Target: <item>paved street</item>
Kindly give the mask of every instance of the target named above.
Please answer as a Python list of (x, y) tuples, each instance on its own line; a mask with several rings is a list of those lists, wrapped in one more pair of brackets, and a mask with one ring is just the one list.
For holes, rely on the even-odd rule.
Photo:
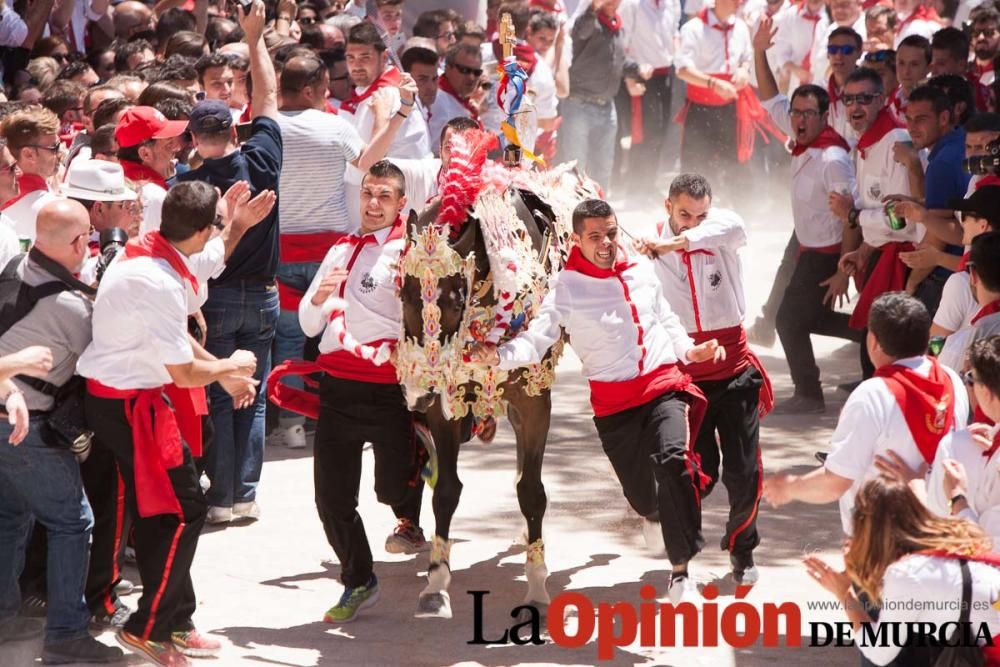
[[(472, 590), (491, 591), (485, 599), (484, 637), (495, 638), (511, 623), (509, 612), (524, 595), (522, 525), (514, 490), (515, 451), (510, 426), (504, 421), (493, 444), (470, 443), (459, 459), (464, 491), (452, 528), (453, 620), (412, 618), (428, 558), (388, 556), (381, 545), (394, 524), (390, 509), (377, 503), (372, 488), (371, 453), (367, 452), (360, 500), (381, 583), (381, 601), (353, 623), (338, 628), (321, 622), (324, 611), (339, 598), (338, 565), (325, 539), (312, 502), (311, 450), (270, 449), (259, 494), (263, 515), (257, 524), (204, 532), (195, 561), (194, 578), (201, 605), (195, 619), (201, 629), (223, 635), (229, 644), (215, 665), (298, 666), (331, 665), (438, 665), (598, 664), (594, 642), (569, 650), (549, 642), (539, 646), (473, 646)], [(664, 598), (668, 562), (645, 551), (639, 519), (630, 512), (596, 437), (579, 361), (569, 352), (560, 365), (543, 476), (549, 500), (545, 525), (550, 594), (575, 590), (595, 602), (640, 601), (639, 587), (651, 583)], [(763, 541), (756, 555), (763, 577), (747, 598), (759, 611), (764, 603), (798, 602), (802, 609), (802, 634), (808, 635), (808, 621), (841, 621), (840, 613), (807, 611), (806, 602), (830, 599), (807, 577), (799, 561), (804, 554), (818, 552), (839, 564), (840, 526), (836, 506), (796, 505), (778, 510), (762, 506), (759, 525)], [(824, 448), (845, 396), (834, 389), (837, 383), (857, 379), (857, 347), (815, 337), (827, 393), (827, 415), (807, 418), (768, 417), (761, 434), (765, 469), (814, 466), (813, 452)], [(681, 649), (640, 647), (638, 642), (616, 650), (608, 665), (854, 665), (858, 659), (856, 648), (764, 648), (761, 641), (748, 648)], [(775, 202), (753, 201), (768, 214), (748, 220), (750, 246), (744, 252), (749, 323), (759, 312), (791, 228), (785, 200)], [(719, 610), (734, 601), (732, 581), (725, 581), (729, 558), (719, 548), (727, 507), (722, 484), (704, 504), (705, 549), (692, 566), (697, 581), (720, 586)], [(771, 375), (779, 400), (791, 391), (780, 346), (757, 350)], [(0, 647), (0, 666), (29, 665), (40, 651), (39, 642)], [(620, 222), (633, 234), (651, 230), (654, 216), (623, 212)], [(423, 524), (429, 536), (434, 530), (429, 491), (425, 497)]]

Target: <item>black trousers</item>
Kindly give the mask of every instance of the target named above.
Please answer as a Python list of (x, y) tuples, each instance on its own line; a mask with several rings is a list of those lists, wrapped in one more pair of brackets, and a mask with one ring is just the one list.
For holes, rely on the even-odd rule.
[(197, 605), (190, 572), (199, 537), (207, 512), (207, 504), (198, 481), (198, 475), (188, 448), (183, 444), (183, 464), (166, 471), (179, 502), (183, 517), (167, 514), (143, 518), (139, 516), (136, 507), (133, 439), (132, 430), (126, 418), (124, 400), (98, 398), (88, 394), (85, 403), (86, 416), (97, 437), (113, 454), (125, 485), (126, 503), (134, 513), (134, 538), (137, 563), (143, 586), (143, 592), (136, 610), (125, 625), (126, 631), (153, 641), (169, 641), (171, 632), (188, 630), (194, 627), (191, 619)]
[(362, 453), (365, 442), (372, 442), (375, 464), (375, 490), (378, 501), (391, 506), (396, 517), (408, 519), (419, 526), (423, 481), (419, 475), (421, 463), (411, 415), (406, 406), (399, 384), (378, 384), (331, 377), (325, 373), (320, 382), (320, 413), (315, 434), (314, 463), (315, 498), (318, 512), (328, 540), (341, 562), (341, 581), (347, 587), (363, 586), (368, 582), (373, 572), (372, 554), (361, 517), (357, 510), (362, 468)]
[(704, 546), (701, 528), (701, 500), (698, 488), (699, 470), (689, 448), (688, 415), (688, 395), (676, 392), (668, 392), (644, 404), (615, 414), (593, 418), (604, 450), (610, 461), (620, 482), (626, 499), (637, 512), (647, 518), (659, 517), (666, 548), (671, 563), (681, 565), (692, 559)]
[(95, 438), (88, 458), (81, 465), (81, 474), (84, 487), (94, 515), (94, 522), (86, 590), (87, 606), (94, 615), (114, 614), (117, 597), (114, 588), (120, 582), (126, 544), (135, 517), (126, 499), (125, 486), (114, 455), (111, 450)]
[(767, 299), (762, 308), (762, 318), (764, 325), (770, 329), (774, 329), (778, 310), (783, 299), (786, 289), (791, 281), (798, 255), (799, 244), (794, 230), (785, 248), (775, 276)]
[(730, 379), (696, 382), (709, 402), (694, 448), (700, 457), (702, 470), (712, 480), (702, 495), (707, 496), (720, 478), (720, 463), (722, 467), (721, 480), (728, 494), (730, 509), (725, 532), (720, 543), (721, 549), (729, 551), (736, 561), (746, 563), (753, 551), (760, 543), (756, 522), (760, 500), (762, 466), (759, 442), (759, 392), (764, 380), (759, 371), (753, 366)]
[(661, 161), (667, 142), (671, 121), (671, 109), (673, 85), (673, 76), (671, 72), (663, 75), (654, 75), (644, 82), (645, 92), (641, 99), (643, 127), (643, 141), (636, 144), (636, 128), (632, 127), (631, 98), (623, 82), (616, 103), (619, 121), (619, 134), (631, 133), (632, 141), (627, 160), (627, 190), (629, 194), (640, 195), (659, 194), (648, 189), (660, 172)]
[(682, 170), (712, 177), (712, 181), (719, 184), (728, 198), (746, 197), (752, 178), (750, 162), (742, 164), (737, 160), (736, 107), (734, 103), (718, 107), (690, 104), (683, 132), (681, 163)]
[(839, 255), (822, 253), (814, 251), (803, 251), (799, 257), (785, 292), (776, 316), (776, 329), (787, 359), (796, 395), (822, 400), (823, 396), (820, 381), (820, 371), (816, 363), (810, 336), (816, 334), (863, 342), (862, 332), (851, 328), (848, 323), (851, 316), (835, 311), (832, 302), (823, 303), (827, 288), (819, 284), (836, 274)]
[(947, 276), (943, 276), (932, 274), (919, 283), (914, 293), (914, 297), (921, 301), (924, 304), (932, 318), (933, 318), (939, 306)]

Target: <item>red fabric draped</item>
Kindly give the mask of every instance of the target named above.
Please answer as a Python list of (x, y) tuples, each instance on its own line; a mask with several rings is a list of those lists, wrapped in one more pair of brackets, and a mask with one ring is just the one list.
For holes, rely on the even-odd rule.
[(124, 251), (125, 260), (137, 257), (151, 257), (165, 260), (174, 271), (184, 280), (189, 281), (196, 295), (199, 290), (198, 280), (192, 273), (175, 247), (161, 235), (159, 231), (150, 231), (129, 241), (126, 245)]
[(448, 94), (461, 104), (469, 113), (472, 119), (479, 121), (479, 112), (468, 100), (461, 97), (455, 90), (448, 80), (446, 75), (442, 74), (438, 80), (438, 86), (439, 90)]
[(22, 173), (17, 179), (19, 191), (18, 195), (3, 204), (2, 209), (7, 209), (29, 194), (40, 190), (45, 191), (49, 190), (46, 179), (36, 174)]
[(760, 390), (758, 412), (760, 419), (769, 414), (775, 404), (772, 384), (763, 364), (748, 346), (745, 329), (741, 324), (731, 327), (709, 331), (696, 332), (689, 334), (698, 345), (714, 338), (726, 351), (726, 359), (718, 363), (710, 361), (695, 363), (682, 363), (681, 367), (696, 382), (728, 379), (737, 376), (751, 366), (756, 367), (764, 380)]
[(887, 134), (895, 129), (906, 127), (898, 121), (887, 108), (883, 108), (879, 112), (874, 122), (861, 136), (857, 145), (858, 153), (862, 159), (866, 159), (866, 150), (877, 143)]
[(907, 268), (899, 258), (899, 253), (912, 251), (914, 247), (911, 243), (890, 242), (880, 247), (881, 255), (871, 274), (867, 276), (855, 307), (850, 317), (849, 326), (858, 330), (866, 329), (868, 316), (873, 301), (880, 295), (889, 291), (898, 291), (904, 289), (907, 275)]
[(970, 324), (974, 325), (980, 320), (986, 317), (1000, 312), (1000, 300), (996, 300), (980, 308), (980, 309), (972, 319)]
[(401, 73), (394, 67), (390, 66), (360, 95), (356, 92), (352, 93), (351, 97), (341, 103), (339, 110), (350, 113), (355, 113), (362, 103), (371, 97), (374, 93), (382, 88), (389, 86), (398, 86), (402, 79)]
[(931, 368), (927, 378), (914, 370), (898, 364), (889, 364), (876, 369), (874, 376), (882, 378), (893, 395), (904, 417), (910, 433), (926, 463), (933, 463), (939, 442), (951, 429), (954, 424), (954, 387), (951, 379), (938, 360), (930, 357)]
[(799, 156), (809, 149), (814, 148), (822, 149), (833, 146), (840, 146), (846, 151), (850, 152), (850, 147), (846, 140), (830, 126), (826, 126), (812, 142), (805, 144), (796, 143), (792, 151), (792, 156)]
[(166, 191), (169, 186), (163, 176), (154, 170), (140, 163), (133, 162), (126, 160), (119, 160), (124, 172), (126, 178), (137, 183), (150, 182), (160, 186)]

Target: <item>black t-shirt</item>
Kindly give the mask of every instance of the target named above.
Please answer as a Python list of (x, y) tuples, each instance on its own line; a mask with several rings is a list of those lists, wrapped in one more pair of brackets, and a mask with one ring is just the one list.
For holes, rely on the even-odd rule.
[[(282, 161), (282, 138), (279, 126), (274, 119), (259, 116), (252, 121), (252, 136), (239, 150), (220, 158), (207, 159), (200, 168), (176, 176), (178, 182), (201, 180), (218, 187), (223, 193), (236, 182), (243, 180), (249, 182), (252, 196), (266, 189), (274, 190), (277, 195)], [(230, 282), (245, 280), (264, 282), (274, 280), (279, 265), (279, 206), (276, 202), (271, 213), (257, 225), (249, 229), (240, 240), (230, 257), (223, 273), (216, 279), (210, 281), (209, 286), (225, 286)]]

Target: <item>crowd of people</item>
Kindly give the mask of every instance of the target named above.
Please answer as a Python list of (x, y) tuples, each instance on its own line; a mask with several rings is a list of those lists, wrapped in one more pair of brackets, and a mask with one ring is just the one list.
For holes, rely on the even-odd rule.
[[(756, 583), (759, 504), (839, 502), (847, 547), (845, 573), (810, 557), (807, 571), (841, 600), (854, 624), (911, 618), (879, 613), (879, 602), (908, 596), (973, 597), (1000, 600), (1000, 573), (990, 551), (1000, 532), (1000, 492), (994, 478), (1000, 414), (1000, 108), (1000, 5), (990, 0), (582, 0), (569, 9), (557, 0), (489, 0), (485, 13), (419, 8), (417, 0), (160, 0), (21, 0), (0, 6), (0, 397), (7, 420), (0, 421), (0, 644), (44, 634), (43, 662), (114, 662), (124, 654), (92, 638), (90, 625), (116, 629), (120, 645), (164, 666), (219, 654), (221, 642), (192, 623), (197, 599), (190, 573), (203, 525), (244, 525), (256, 520), (265, 444), (303, 449), (314, 430), (316, 503), (328, 539), (341, 564), (342, 597), (324, 616), (329, 623), (350, 622), (379, 598), (372, 553), (357, 506), (363, 447), (373, 444), (378, 497), (398, 518), (385, 550), (413, 554), (431, 548), (421, 527), (422, 475), (434, 457), (403, 397), (394, 369), (360, 350), (396, 341), (402, 316), (396, 278), (407, 218), (441, 197), (455, 140), (480, 131), (517, 138), (525, 157), (515, 168), (536, 169), (571, 161), (602, 189), (573, 212), (572, 250), (535, 318), (509, 341), (471, 346), (471, 362), (513, 369), (539, 362), (564, 333), (584, 364), (598, 436), (631, 506), (644, 518), (647, 540), (670, 557), (669, 598), (677, 604), (700, 597), (688, 567), (704, 546), (700, 502), (721, 480), (731, 509), (720, 542), (738, 584)], [(814, 416), (827, 410), (812, 334), (857, 342), (860, 368), (821, 466), (805, 474), (764, 474), (759, 420), (769, 413)], [(750, 189), (789, 198), (791, 234), (762, 314), (747, 328), (740, 254), (749, 233), (737, 203)], [(265, 390), (273, 365), (303, 358), (323, 377), (310, 405), (269, 406)], [(625, 240), (610, 200), (665, 216), (654, 237)], [(795, 391), (779, 398), (750, 344), (768, 347), (782, 346)], [(526, 75), (521, 112), (509, 119), (501, 64), (513, 60)], [(144, 589), (134, 611), (119, 598), (132, 588), (121, 572), (127, 557), (134, 557)], [(865, 650), (866, 661), (914, 665), (912, 654)], [(496, 429), (488, 418), (474, 428), (484, 440)], [(284, 383), (302, 391), (304, 381), (293, 372)], [(981, 620), (1000, 634), (996, 613)]]

